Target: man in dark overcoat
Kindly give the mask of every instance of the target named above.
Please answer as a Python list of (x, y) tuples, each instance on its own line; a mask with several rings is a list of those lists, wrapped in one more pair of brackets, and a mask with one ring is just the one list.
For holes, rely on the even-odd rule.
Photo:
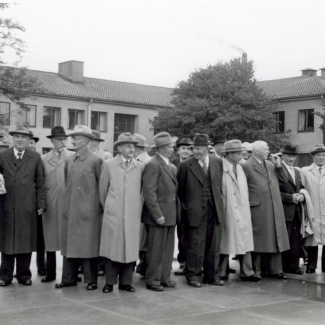
[(220, 246), (221, 230), (220, 220), (222, 220), (223, 210), (222, 185), (222, 175), (223, 171), (222, 160), (213, 155), (209, 155), (209, 139), (207, 134), (197, 134), (194, 139), (193, 156), (180, 164), (177, 177), (179, 185), (178, 192), (182, 207), (183, 239), (185, 250), (185, 275), (190, 286), (197, 287), (201, 287), (202, 268), (203, 266), (203, 282), (207, 284), (220, 285), (225, 284), (218, 278), (219, 250)]
[(0, 271), (0, 286), (7, 286), (12, 282), (15, 262), (16, 259), (16, 276), (19, 283), (25, 285), (32, 285), (30, 266), (32, 252), (37, 250), (37, 218), (41, 218), (43, 210), (46, 209), (46, 202), (43, 181), (43, 168), (41, 159), (39, 154), (31, 150), (27, 150), (30, 139), (30, 135), (28, 126), (18, 124), (17, 129), (8, 133), (13, 136), (14, 146), (1, 152), (0, 155), (0, 173), (3, 174), (7, 193), (0, 196), (1, 215), (0, 222), (0, 249), (2, 256)]
[(267, 160), (269, 153), (269, 149), (267, 143), (263, 141), (257, 141), (253, 143), (253, 156), (242, 165), (246, 175), (249, 191), (249, 199), (251, 212), (254, 243), (254, 252), (252, 252), (252, 257), (253, 267), (256, 275), (261, 275), (262, 257), (265, 262), (265, 270), (262, 271), (266, 273), (271, 277), (282, 279), (287, 278), (283, 270), (282, 265), (281, 252), (290, 249), (280, 191), (279, 184), (274, 164)]

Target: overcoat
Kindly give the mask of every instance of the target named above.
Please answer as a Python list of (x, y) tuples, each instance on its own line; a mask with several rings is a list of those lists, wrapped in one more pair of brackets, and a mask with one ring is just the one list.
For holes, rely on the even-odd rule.
[(41, 208), (46, 209), (46, 201), (43, 180), (43, 168), (40, 155), (32, 150), (26, 149), (20, 165), (15, 157), (13, 147), (0, 152), (0, 171), (3, 175), (7, 192), (6, 194), (0, 196), (1, 217), (0, 220), (0, 251), (7, 254), (16, 254), (29, 253), (36, 251), (37, 245), (37, 217), (38, 219), (37, 210)]
[(305, 246), (317, 246), (318, 244), (325, 245), (325, 174), (324, 168), (323, 166), (321, 175), (316, 164), (313, 163), (312, 165), (304, 167), (300, 171), (302, 183), (309, 194), (314, 208), (314, 224), (313, 228), (314, 234), (307, 237), (304, 243)]
[(235, 175), (233, 171), (234, 166), (223, 157), (223, 171), (222, 188), (224, 212), (223, 216), (224, 220), (221, 222), (222, 226), (222, 233), (220, 247), (220, 254), (243, 254), (254, 250), (253, 234), (252, 229), (251, 216), (248, 192), (248, 187), (245, 173), (240, 165), (235, 165), (237, 177)]
[(111, 159), (113, 157), (111, 153), (105, 151), (101, 148), (100, 147), (93, 153), (98, 156), (102, 159), (102, 161), (108, 160), (106, 159)]
[(43, 231), (46, 251), (50, 251), (52, 252), (61, 250), (62, 242), (62, 219), (64, 198), (65, 186), (65, 177), (64, 172), (65, 162), (68, 157), (74, 154), (74, 152), (67, 150), (62, 152), (60, 159), (53, 149), (48, 153), (41, 156), (44, 169), (44, 182), (47, 204), (47, 210), (43, 214)]
[(102, 162), (101, 158), (88, 151), (79, 155), (76, 153), (68, 157), (65, 164), (65, 169), (66, 187), (64, 195), (63, 220), (62, 229), (63, 229), (61, 254), (69, 258), (94, 258), (99, 256), (99, 249), (101, 225), (101, 211), (99, 195), (99, 182)]
[(127, 168), (119, 154), (112, 159), (105, 161), (102, 166), (102, 170), (100, 180), (100, 197), (101, 203), (104, 208), (102, 229), (101, 234), (100, 255), (116, 262), (125, 263), (135, 262), (138, 258), (139, 252), (141, 215), (143, 201), (141, 198), (141, 181), (143, 169), (143, 164), (133, 159)]
[(254, 243), (254, 252), (261, 253), (273, 253), (282, 252), (290, 249), (290, 248), (284, 214), (277, 175), (273, 164), (269, 161), (265, 160), (265, 165), (260, 163), (252, 156), (249, 160), (242, 164), (244, 170), (246, 175), (249, 191), (249, 199), (251, 211)]

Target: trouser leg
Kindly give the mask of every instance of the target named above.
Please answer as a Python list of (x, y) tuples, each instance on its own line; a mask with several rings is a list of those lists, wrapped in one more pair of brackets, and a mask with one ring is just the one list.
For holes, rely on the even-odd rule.
[(30, 269), (30, 268), (32, 253), (26, 253), (22, 254), (16, 254), (16, 276), (18, 281), (23, 281), (30, 280), (32, 276)]
[(308, 256), (308, 263), (307, 268), (310, 269), (315, 269), (317, 268), (318, 254), (318, 246), (310, 246), (306, 247), (306, 248)]
[(219, 275), (220, 277), (224, 277), (227, 276), (227, 268), (229, 259), (229, 255), (223, 254), (221, 254), (219, 260)]
[(51, 278), (55, 278), (56, 276), (56, 252), (46, 252), (46, 275)]
[(259, 253), (252, 252), (251, 254), (253, 270), (254, 270), (256, 275), (260, 276), (261, 274), (261, 265), (262, 255), (263, 254)]
[(282, 260), (281, 253), (270, 253), (268, 254), (269, 258), (269, 268), (270, 274), (276, 274), (283, 273)]
[(105, 271), (105, 258), (103, 257), (98, 257), (98, 271)]
[(111, 260), (106, 258), (105, 261), (106, 282), (106, 284), (110, 285), (114, 285), (117, 284), (117, 280), (119, 271), (119, 263), (117, 262), (111, 261)]
[(240, 264), (240, 276), (248, 277), (249, 276), (253, 275), (254, 273), (252, 265), (252, 260), (250, 251), (245, 254), (243, 255), (238, 255)]
[(143, 276), (147, 275), (146, 274), (146, 267), (147, 261), (146, 263), (147, 244), (147, 231), (146, 226), (142, 223), (141, 222), (140, 229), (140, 241), (139, 260), (140, 260), (139, 263), (136, 268), (136, 272)]
[(147, 244), (148, 242), (147, 251), (147, 262), (146, 285), (160, 285), (162, 276), (164, 259), (166, 238), (167, 236), (168, 227), (151, 226), (151, 225), (147, 227)]
[(325, 272), (325, 245), (323, 245), (322, 250), (322, 271)]
[(62, 278), (62, 282), (67, 283), (72, 283), (77, 282), (78, 278), (78, 268), (80, 264), (80, 260), (77, 258), (68, 258), (64, 256), (63, 259), (63, 267)]
[(179, 263), (179, 264), (183, 264), (185, 261), (185, 249), (183, 243), (183, 224), (178, 224), (176, 227), (177, 231), (178, 243), (178, 252), (177, 259)]
[(172, 268), (173, 256), (175, 241), (175, 226), (168, 226), (170, 227), (165, 227), (167, 228), (165, 234), (165, 245), (163, 259), (162, 272), (161, 279), (161, 283), (168, 283), (170, 280), (171, 270)]
[(98, 259), (97, 257), (95, 258), (81, 259), (84, 271), (84, 283), (97, 283), (98, 271)]
[(39, 273), (45, 273), (46, 268), (45, 253), (45, 246), (43, 230), (42, 216), (37, 216), (37, 243), (36, 260), (37, 268)]
[(15, 260), (15, 255), (9, 254), (1, 253), (1, 260), (0, 275), (0, 279), (8, 283), (11, 283), (13, 279), (14, 266)]
[(132, 283), (133, 267), (134, 263), (133, 262), (131, 263), (120, 263), (119, 272), (119, 284), (126, 285), (131, 285)]

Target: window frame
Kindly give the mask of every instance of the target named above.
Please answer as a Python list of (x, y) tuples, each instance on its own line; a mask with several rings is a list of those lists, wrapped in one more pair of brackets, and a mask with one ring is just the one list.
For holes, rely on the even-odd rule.
[(29, 122), (27, 120), (27, 109), (23, 108), (21, 108), (21, 111), (23, 111), (25, 115), (24, 122), (27, 125), (31, 127), (36, 127), (37, 121), (37, 105), (27, 104), (24, 105), (27, 106), (33, 106), (35, 109), (35, 120), (33, 125), (29, 124)]
[[(61, 107), (47, 106), (43, 106), (43, 128), (44, 128), (50, 129), (56, 126), (62, 126), (62, 109)], [(53, 123), (53, 126), (45, 126), (44, 123), (44, 119), (45, 115), (44, 113), (45, 109), (55, 109), (59, 111), (60, 113), (60, 120), (59, 124), (57, 124)]]
[[(284, 133), (285, 131), (285, 111), (277, 111), (273, 113), (275, 115), (276, 121), (276, 133)], [(280, 113), (283, 113), (283, 124), (280, 120), (279, 117)], [(280, 129), (284, 128), (283, 129), (283, 130)]]
[(2, 104), (8, 104), (9, 106), (9, 112), (4, 114), (1, 114), (0, 112), (0, 115), (4, 115), (8, 114), (8, 121), (7, 125), (5, 122), (4, 125), (6, 125), (10, 126), (11, 118), (10, 119), (11, 109), (11, 103), (9, 102), (0, 102), (0, 106)]
[[(68, 108), (68, 125), (67, 129), (69, 130), (73, 130), (73, 129), (75, 126), (72, 128), (70, 128), (70, 111), (73, 111), (74, 113), (81, 112), (83, 115), (83, 122), (80, 124), (85, 125), (85, 118), (86, 118), (85, 114), (85, 110), (80, 109)], [(75, 125), (77, 125), (76, 123)]]
[[(108, 116), (107, 112), (99, 111), (93, 111), (93, 109), (90, 113), (91, 117), (90, 120), (90, 124), (92, 129), (97, 130), (102, 133), (107, 133), (108, 131)], [(99, 131), (97, 127), (95, 128), (92, 127), (92, 114), (94, 113), (98, 114), (97, 121), (101, 122), (100, 121), (100, 114), (105, 114), (105, 130), (101, 130), (101, 126), (100, 128), (99, 126)], [(98, 125), (100, 126), (100, 124)]]

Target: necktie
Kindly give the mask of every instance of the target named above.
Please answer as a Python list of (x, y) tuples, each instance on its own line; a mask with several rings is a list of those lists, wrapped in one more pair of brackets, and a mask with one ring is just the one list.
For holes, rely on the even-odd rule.
[(319, 173), (322, 174), (322, 167), (319, 167)]
[(130, 163), (127, 159), (125, 162), (126, 167), (128, 168)]
[(291, 165), (289, 168), (290, 169), (290, 173), (295, 184), (295, 174), (294, 169)]
[(18, 160), (18, 164), (20, 164), (22, 160), (21, 156), (22, 158), (22, 154), (23, 153), (19, 152), (16, 154), (18, 155), (18, 159), (16, 160)]
[(237, 172), (235, 164), (233, 167), (233, 171), (236, 178), (237, 180)]
[(205, 160), (202, 160), (202, 167), (205, 174), (206, 176), (208, 174), (208, 170), (207, 165)]

